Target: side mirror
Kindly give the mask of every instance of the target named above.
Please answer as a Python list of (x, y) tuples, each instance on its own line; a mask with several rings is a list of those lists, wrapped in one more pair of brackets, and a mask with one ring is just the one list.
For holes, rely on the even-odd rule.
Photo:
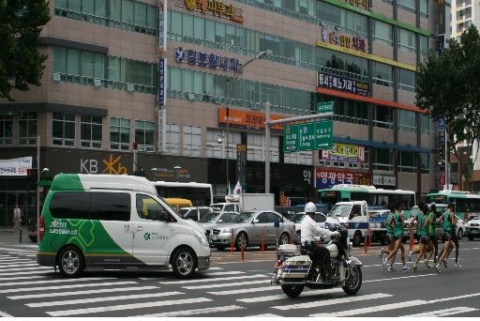
[(252, 223), (252, 224), (259, 223), (259, 220), (257, 218), (253, 220)]

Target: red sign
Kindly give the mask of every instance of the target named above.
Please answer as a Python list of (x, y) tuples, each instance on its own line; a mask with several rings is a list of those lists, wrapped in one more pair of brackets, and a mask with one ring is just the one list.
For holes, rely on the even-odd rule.
[(343, 169), (319, 167), (315, 169), (316, 176), (315, 183), (315, 188), (329, 188), (334, 185), (339, 184), (350, 184), (371, 185), (372, 178), (370, 173), (367, 173), (350, 170)]

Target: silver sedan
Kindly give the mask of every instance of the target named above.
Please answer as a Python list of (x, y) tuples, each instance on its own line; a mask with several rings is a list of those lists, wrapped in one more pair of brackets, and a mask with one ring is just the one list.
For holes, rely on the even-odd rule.
[(233, 223), (225, 225), (212, 227), (209, 235), (211, 244), (221, 251), (233, 243), (237, 250), (245, 249), (250, 246), (272, 245), (285, 244), (289, 244), (295, 241), (295, 224), (281, 216), (278, 212), (266, 210), (244, 211), (238, 215)]

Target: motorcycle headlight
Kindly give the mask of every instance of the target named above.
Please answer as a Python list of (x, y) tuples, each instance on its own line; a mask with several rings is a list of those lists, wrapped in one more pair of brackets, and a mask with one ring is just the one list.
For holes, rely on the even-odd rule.
[(205, 236), (205, 235), (196, 230), (192, 230), (194, 231), (194, 234), (201, 245), (205, 247), (209, 247), (209, 245), (208, 241)]

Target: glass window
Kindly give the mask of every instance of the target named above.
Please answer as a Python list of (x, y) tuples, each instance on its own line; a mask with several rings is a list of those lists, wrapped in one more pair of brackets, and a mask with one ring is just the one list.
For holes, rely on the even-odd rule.
[(102, 141), (102, 116), (96, 116), (82, 115), (80, 123), (81, 139), (81, 147), (92, 148), (100, 149)]
[(202, 143), (201, 136), (201, 127), (185, 126), (183, 128), (183, 140), (184, 148), (183, 148), (185, 157), (186, 156), (199, 157), (201, 152)]
[(193, 38), (194, 34), (194, 16), (190, 15), (183, 15), (182, 26), (183, 24), (183, 36), (185, 36)]
[(110, 120), (110, 148), (117, 150), (130, 150), (130, 120), (122, 118), (112, 117)]
[(416, 82), (415, 73), (411, 71), (399, 68), (398, 69), (399, 77), (398, 86), (399, 84), (399, 89), (407, 91), (414, 92), (416, 87)]
[(118, 221), (130, 221), (131, 205), (131, 198), (129, 193), (113, 192), (114, 193), (100, 192), (92, 192), (90, 202), (90, 219), (95, 220)]
[(0, 145), (12, 145), (13, 143), (13, 113), (2, 113), (4, 112), (0, 113)]
[(89, 216), (90, 204), (90, 193), (84, 192), (56, 192), (52, 197), (50, 204), (50, 212), (53, 218), (74, 219), (83, 219), (88, 220), (90, 215)]
[(375, 106), (374, 125), (378, 127), (388, 128), (392, 128), (393, 126), (393, 108), (389, 107), (377, 105)]
[(375, 19), (374, 26), (374, 34), (373, 41), (376, 42), (386, 45), (393, 46), (393, 37), (392, 26), (386, 23), (376, 20)]
[(132, 25), (128, 27), (125, 29), (129, 30), (133, 29), (134, 17), (134, 5), (133, 1), (129, 0), (121, 0), (122, 2), (121, 15), (121, 21)]
[(420, 15), (426, 18), (430, 17), (429, 16), (429, 0), (422, 0), (424, 1), (420, 1)]
[(393, 150), (387, 149), (376, 148), (375, 150), (374, 148), (374, 157), (373, 161), (374, 169), (383, 170), (392, 170), (393, 168)]
[(54, 72), (65, 73), (67, 72), (67, 50), (66, 48), (58, 47), (54, 47), (53, 66), (53, 70)]
[(427, 153), (419, 153), (420, 161), (420, 168), (423, 174), (424, 173), (429, 173), (430, 167), (430, 155)]
[(412, 52), (416, 52), (415, 33), (413, 32), (405, 29), (399, 28), (398, 31), (399, 34), (398, 39), (398, 45), (400, 50), (404, 50)]
[(37, 141), (37, 112), (21, 112), (19, 115), (19, 145), (36, 145)]
[(398, 166), (400, 171), (407, 172), (415, 172), (417, 167), (417, 159), (416, 154), (415, 152), (407, 151), (399, 151), (399, 156), (400, 154), (399, 160), (399, 164)]
[(204, 18), (195, 16), (194, 19), (194, 30), (193, 28), (194, 34), (194, 38), (197, 39), (201, 39), (201, 40), (205, 39), (205, 20)]
[(139, 144), (139, 150), (154, 151), (154, 142), (155, 126), (155, 122), (148, 121), (136, 120), (135, 123), (135, 142)]
[(75, 49), (67, 49), (67, 73), (73, 75), (80, 75), (80, 51)]
[(64, 113), (54, 112), (52, 120), (52, 145), (69, 146), (74, 147), (75, 143), (75, 114)]
[(419, 113), (420, 121), (420, 130), (422, 134), (426, 134), (426, 135), (430, 134), (430, 127), (431, 121), (430, 117), (426, 114), (422, 113)]
[[(397, 0), (398, 6), (400, 8), (402, 8), (406, 10), (411, 12), (416, 13), (415, 0)], [(424, 1), (419, 1), (422, 2)]]
[(385, 86), (392, 87), (393, 83), (393, 68), (392, 66), (377, 62), (373, 62), (373, 77), (374, 83), (380, 85)]
[(166, 129), (166, 152), (170, 154), (180, 155), (180, 128), (178, 125), (172, 124), (167, 124)]
[(397, 111), (398, 113), (399, 129), (405, 131), (416, 132), (416, 124), (415, 117), (416, 113), (412, 111), (398, 109)]
[(160, 221), (171, 221), (173, 218), (165, 208), (159, 203), (149, 195), (141, 194), (136, 194), (136, 207), (138, 215), (141, 219)]

